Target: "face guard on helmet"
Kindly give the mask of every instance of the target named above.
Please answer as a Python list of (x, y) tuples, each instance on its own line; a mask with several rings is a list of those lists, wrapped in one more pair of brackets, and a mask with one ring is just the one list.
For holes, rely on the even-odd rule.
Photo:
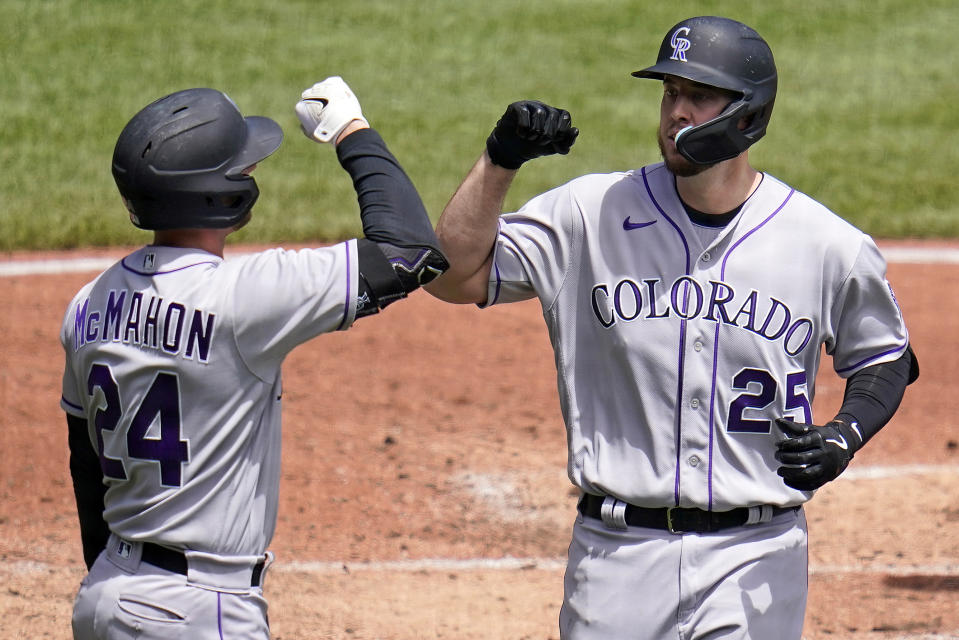
[(243, 117), (236, 105), (227, 95), (212, 89), (197, 88), (177, 92), (159, 99), (138, 112), (123, 129), (116, 143), (112, 165), (114, 179), (135, 224), (139, 228), (154, 230), (185, 228), (227, 228), (238, 224), (251, 209), (259, 194), (255, 181), (243, 172), (270, 155), (279, 147), (283, 135), (280, 126), (269, 118), (257, 116)]
[[(679, 152), (692, 163), (699, 164), (712, 164), (735, 157), (765, 135), (777, 92), (777, 74), (772, 53), (767, 43), (751, 28), (736, 21), (719, 17), (707, 16), (687, 19), (674, 26), (666, 35), (661, 45), (656, 64), (632, 73), (636, 77), (663, 80), (668, 74), (702, 84), (734, 92), (738, 96), (715, 119), (681, 130), (675, 140)], [(742, 130), (738, 127), (744, 118), (747, 125)]]

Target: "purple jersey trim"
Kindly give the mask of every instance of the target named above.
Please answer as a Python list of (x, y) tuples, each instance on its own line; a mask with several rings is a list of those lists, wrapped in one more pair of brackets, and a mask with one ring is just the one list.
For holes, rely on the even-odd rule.
[[(674, 502), (678, 507), (680, 500), (680, 481), (681, 449), (679, 445), (682, 436), (681, 405), (684, 381), (684, 362), (686, 335), (686, 319), (681, 319), (680, 328), (677, 369), (678, 375), (676, 396), (677, 402), (677, 411), (675, 420), (676, 456), (674, 488)], [(685, 275), (690, 276), (690, 251), (688, 242), (679, 227), (658, 202), (653, 194), (649, 184), (646, 167), (641, 170), (644, 185), (651, 202), (675, 230), (682, 242), (685, 253)], [(687, 297), (689, 291), (687, 286)]]
[(121, 266), (126, 270), (141, 276), (153, 276), (169, 274), (197, 266), (210, 264), (215, 266), (219, 265), (220, 261), (204, 261), (165, 271), (146, 272), (130, 267), (126, 263), (127, 256), (121, 260)]
[[(721, 323), (716, 323), (714, 335), (714, 352), (709, 409), (708, 471), (708, 510), (712, 511), (713, 503), (713, 483), (715, 428), (715, 403), (717, 391), (717, 373)], [(732, 254), (745, 240), (758, 231), (783, 210), (795, 192), (794, 188), (790, 190), (782, 202), (768, 217), (744, 234), (741, 238), (734, 243), (724, 255), (720, 272), (720, 280), (724, 282), (727, 263)]]
[(346, 255), (346, 294), (344, 304), (344, 314), (342, 319), (336, 330), (338, 331), (342, 329), (348, 320), (350, 312), (350, 300), (352, 276), (350, 246), (350, 242), (348, 241), (342, 244), (344, 244)]
[(854, 371), (879, 359), (892, 354), (904, 352), (906, 347), (904, 346), (898, 346), (894, 348), (866, 358), (848, 367), (836, 370), (838, 374), (848, 373)]
[(488, 306), (496, 305), (501, 292), (501, 286), (502, 282), (500, 272), (497, 265), (494, 260), (493, 267), (495, 274), (495, 280), (496, 284), (494, 292), (493, 300), (489, 302)]
[(71, 402), (65, 398), (66, 397), (61, 396), (61, 401), (68, 406), (79, 411), (83, 411), (85, 409), (81, 406), (79, 406)]
[[(491, 306), (496, 304), (500, 295), (502, 282), (500, 272), (496, 263), (494, 253), (494, 258), (492, 266), (496, 284), (492, 301), (488, 301), (485, 306)], [(506, 224), (507, 222), (500, 218), (498, 223)], [(501, 235), (499, 231), (497, 235)]]

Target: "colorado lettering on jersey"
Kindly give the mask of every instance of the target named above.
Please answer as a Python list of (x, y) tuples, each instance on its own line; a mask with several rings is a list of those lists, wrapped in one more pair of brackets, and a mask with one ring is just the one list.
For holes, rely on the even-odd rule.
[(754, 290), (739, 297), (733, 287), (721, 281), (710, 281), (708, 292), (699, 282), (688, 276), (681, 276), (669, 286), (668, 304), (663, 304), (662, 295), (664, 283), (659, 278), (644, 279), (641, 284), (627, 278), (611, 286), (600, 282), (592, 288), (591, 299), (593, 313), (604, 328), (610, 328), (619, 321), (630, 322), (638, 319), (651, 320), (675, 317), (685, 320), (698, 318), (748, 330), (770, 341), (781, 341), (783, 350), (790, 356), (796, 356), (808, 346), (813, 335), (814, 324), (810, 318), (796, 317), (785, 303), (773, 297), (761, 299), (758, 291)]
[(214, 332), (216, 316), (198, 309), (189, 309), (182, 303), (175, 301), (167, 302), (155, 295), (145, 299), (142, 292), (126, 290), (110, 290), (104, 309), (90, 309), (90, 300), (86, 299), (76, 307), (74, 321), (75, 351), (90, 343), (112, 341), (157, 350), (207, 363)]

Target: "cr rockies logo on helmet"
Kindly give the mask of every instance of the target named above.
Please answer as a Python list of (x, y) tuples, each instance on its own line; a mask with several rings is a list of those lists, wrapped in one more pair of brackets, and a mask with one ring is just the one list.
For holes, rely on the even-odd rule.
[(683, 36), (688, 35), (690, 31), (690, 27), (681, 27), (674, 32), (671, 37), (670, 44), (673, 48), (673, 53), (669, 59), (683, 62), (687, 62), (686, 53), (691, 46), (691, 41)]

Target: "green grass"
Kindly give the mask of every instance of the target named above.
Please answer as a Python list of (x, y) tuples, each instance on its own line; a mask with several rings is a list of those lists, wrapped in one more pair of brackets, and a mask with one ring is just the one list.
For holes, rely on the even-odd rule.
[(959, 166), (959, 48), (955, 44), (959, 15), (954, 0), (772, 0), (643, 2), (622, 0), (364, 0), (346, 1), (171, 0), (0, 0), (0, 69), (5, 84), (0, 96), (0, 250), (140, 243), (148, 236), (130, 226), (108, 171), (114, 142), (126, 121), (143, 105), (167, 93), (192, 86), (211, 86), (229, 93), (245, 113), (271, 116), (283, 126), (287, 137), (279, 151), (256, 170), (261, 193), (253, 223), (236, 235), (236, 242), (332, 241), (360, 233), (354, 191), (331, 151), (302, 137), (292, 108), (302, 89), (329, 75), (342, 75), (358, 95), (368, 118), (381, 132), (416, 183), (434, 220), (482, 149), (488, 131), (510, 101), (535, 97), (570, 110), (582, 133), (570, 156), (542, 159), (521, 170), (506, 203), (514, 209), (534, 194), (583, 173), (628, 169), (659, 160), (654, 140), (660, 90), (656, 83), (631, 79), (628, 73), (652, 62), (665, 31), (685, 16), (719, 13), (748, 22), (771, 42), (780, 72), (780, 90), (768, 136), (750, 152), (755, 164), (804, 191), (875, 236), (959, 236), (959, 215), (954, 196)]

